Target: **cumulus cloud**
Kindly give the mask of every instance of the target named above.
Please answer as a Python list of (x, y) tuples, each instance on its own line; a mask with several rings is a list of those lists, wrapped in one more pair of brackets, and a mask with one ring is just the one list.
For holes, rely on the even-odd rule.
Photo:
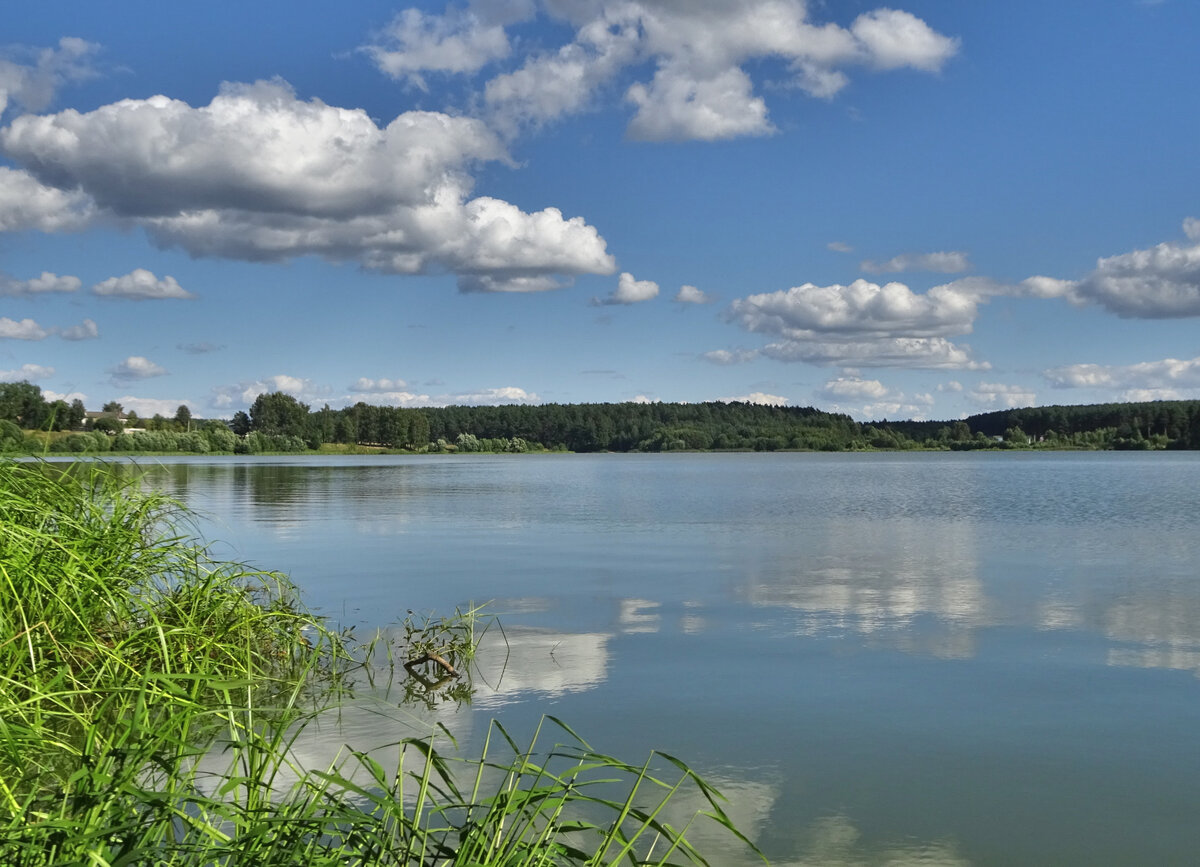
[(713, 350), (701, 354), (700, 358), (711, 363), (726, 366), (748, 362), (759, 356), (759, 352), (755, 350), (734, 349), (736, 350)]
[(246, 380), (235, 384), (219, 386), (212, 389), (209, 400), (210, 407), (220, 410), (244, 409), (250, 406), (259, 395), (274, 392), (282, 392), (309, 403), (328, 397), (332, 392), (330, 388), (319, 384), (310, 379), (282, 374), (278, 374), (254, 380)]
[(32, 48), (10, 47), (0, 53), (0, 114), (11, 104), (32, 112), (42, 111), (53, 101), (58, 90), (67, 83), (86, 80), (98, 75), (93, 61), (101, 46), (76, 37), (63, 37), (56, 47), (36, 49)]
[(54, 292), (68, 293), (77, 291), (81, 285), (79, 278), (72, 276), (61, 276), (48, 272), (44, 272), (38, 277), (26, 280), (20, 280), (0, 271), (0, 296), (34, 296)]
[(841, 377), (827, 382), (820, 391), (824, 396), (837, 399), (862, 400), (877, 400), (889, 394), (889, 390), (878, 380), (865, 380), (853, 377)]
[(388, 273), (409, 274), (449, 271), (459, 276), (461, 288), (494, 291), (531, 291), (557, 288), (581, 273), (610, 274), (616, 266), (597, 230), (579, 217), (567, 218), (554, 207), (527, 214), (508, 202), (486, 197), (469, 199), (473, 167), (486, 162), (511, 162), (501, 141), (482, 121), (432, 112), (406, 111), (381, 129), (364, 111), (298, 99), (287, 83), (225, 84), (209, 105), (197, 108), (165, 96), (124, 100), (91, 111), (20, 117), (0, 133), (0, 149), (26, 169), (13, 178), (35, 196), (35, 206), (0, 191), (0, 228), (67, 228), (71, 214), (98, 210), (144, 228), (159, 245), (179, 247), (194, 255), (272, 262), (312, 254)]
[[(1168, 318), (1200, 316), (1200, 243), (1189, 245), (1167, 241), (1147, 250), (1139, 250), (1098, 260), (1096, 268), (1082, 280), (1071, 287), (1071, 294), (1077, 301), (1095, 303), (1123, 318)], [(1184, 225), (1185, 232), (1191, 241), (1200, 241), (1196, 222), (1190, 218)]]
[(0, 339), (13, 339), (39, 341), (55, 334), (66, 340), (82, 340), (97, 337), (99, 333), (96, 323), (90, 319), (85, 319), (78, 325), (63, 329), (57, 327), (45, 328), (32, 319), (28, 318), (16, 320), (6, 317), (0, 317)]
[(88, 195), (76, 189), (60, 189), (43, 184), (27, 172), (0, 166), (0, 231), (13, 232), (33, 229), (38, 231), (53, 232), (77, 230), (89, 225), (96, 218), (96, 208)]
[(180, 405), (187, 405), (190, 411), (195, 412), (198, 408), (192, 401), (184, 399), (165, 399), (147, 398), (130, 395), (124, 395), (116, 399), (127, 413), (131, 411), (136, 412), (139, 418), (148, 419), (158, 414), (169, 419), (175, 415)]
[(0, 317), (0, 339), (12, 339), (36, 341), (43, 340), (52, 333), (38, 324), (35, 320), (28, 318), (16, 320), (6, 317)]
[(748, 296), (734, 301), (725, 317), (746, 330), (783, 339), (762, 348), (761, 353), (781, 361), (801, 361), (820, 365), (878, 367), (891, 366), (942, 369), (987, 369), (987, 363), (973, 361), (968, 347), (954, 344), (947, 337), (970, 333), (980, 305), (992, 294), (1008, 291), (999, 284), (975, 278), (966, 278), (916, 293), (900, 282), (881, 285), (860, 279), (848, 285), (835, 284), (823, 287), (808, 283), (787, 290)]
[(981, 383), (965, 391), (967, 398), (975, 403), (988, 408), (1014, 408), (1034, 405), (1036, 401), (1036, 393), (1026, 386), (995, 383)]
[(624, 272), (619, 275), (617, 287), (611, 295), (603, 299), (593, 299), (593, 304), (608, 305), (630, 305), (650, 300), (659, 294), (659, 285), (652, 281), (638, 281), (629, 272)]
[(95, 321), (89, 318), (85, 318), (80, 324), (63, 329), (60, 333), (61, 338), (66, 340), (75, 341), (93, 339), (99, 337), (99, 330)]
[(0, 382), (18, 382), (22, 381), (35, 382), (49, 378), (55, 374), (55, 368), (34, 364), (24, 364), (20, 368), (12, 370), (0, 370)]
[(1186, 236), (1190, 239), (1194, 241), (1200, 242), (1200, 219), (1189, 217), (1184, 220), (1183, 227)]
[(473, 12), (451, 8), (442, 16), (428, 14), (412, 7), (399, 13), (380, 34), (377, 41), (363, 49), (382, 72), (395, 79), (406, 79), (422, 89), (426, 87), (422, 72), (462, 74), (476, 72), (489, 63), (506, 57), (511, 49), (503, 26), (483, 21)]
[(764, 99), (753, 95), (753, 85), (749, 75), (740, 68), (725, 69), (703, 80), (670, 64), (657, 72), (650, 84), (633, 84), (625, 97), (638, 108), (628, 127), (629, 136), (636, 140), (655, 141), (678, 140), (716, 140), (767, 134), (775, 130), (767, 118), (767, 108)]
[[(920, 19), (902, 10), (882, 9), (860, 15), (848, 28), (811, 22), (804, 0), (707, 0), (703, 2), (667, 3), (644, 0), (545, 3), (545, 13), (575, 29), (574, 39), (565, 45), (526, 58), (518, 69), (495, 76), (484, 87), (484, 103), (496, 125), (510, 132), (588, 108), (605, 92), (617, 90), (620, 74), (653, 66), (651, 80), (635, 80), (625, 88), (625, 100), (636, 109), (627, 131), (632, 138), (652, 140), (711, 140), (772, 133), (765, 100), (756, 94), (751, 72), (760, 61), (775, 59), (787, 64), (796, 86), (819, 98), (831, 98), (850, 82), (846, 70), (857, 65), (882, 71), (906, 67), (936, 73), (958, 50), (958, 40), (939, 34)], [(489, 34), (492, 51), (465, 51), (455, 42), (452, 57), (492, 58), (500, 55), (500, 33), (482, 28), (458, 11), (450, 11), (436, 24), (419, 14), (411, 18), (420, 45), (441, 45), (442, 34)], [(450, 64), (438, 53), (429, 58), (428, 70), (446, 70)], [(415, 65), (418, 53), (409, 51), (405, 61)]]
[(818, 400), (833, 402), (826, 407), (831, 411), (846, 413), (861, 419), (875, 419), (892, 417), (922, 418), (933, 403), (932, 395), (926, 394), (906, 395), (902, 392), (891, 389), (878, 380), (866, 380), (853, 375), (833, 379), (825, 383), (817, 393)]
[(1110, 393), (1122, 401), (1193, 399), (1200, 397), (1200, 357), (1187, 360), (1169, 358), (1163, 360), (1124, 365), (1077, 364), (1044, 370), (1042, 375), (1052, 387), (1059, 389), (1087, 388)]
[(139, 268), (126, 275), (109, 278), (93, 286), (91, 291), (96, 295), (137, 300), (162, 299), (185, 299), (194, 298), (193, 294), (183, 289), (173, 277), (168, 275), (160, 279), (149, 270)]
[(439, 396), (438, 403), (442, 405), (496, 405), (519, 404), (536, 404), (541, 401), (537, 394), (518, 387), (506, 386), (495, 388), (489, 388), (474, 392), (451, 394)]
[(851, 253), (854, 249), (850, 244), (839, 241), (828, 242), (826, 246), (830, 251), (842, 253)]
[(769, 406), (787, 406), (790, 402), (786, 397), (760, 392), (753, 392), (746, 395), (731, 397), (725, 397), (717, 398), (717, 401), (728, 403), (748, 403)]
[(400, 391), (407, 388), (407, 383), (401, 379), (390, 379), (386, 378), (374, 379), (364, 377), (357, 380), (349, 387), (349, 391), (360, 393), (383, 392), (391, 392)]
[(911, 271), (927, 271), (941, 273), (959, 273), (967, 271), (972, 267), (967, 253), (959, 251), (925, 253), (905, 253), (883, 262), (877, 262), (873, 260), (865, 260), (859, 264), (861, 269), (868, 273), (897, 273)]
[(140, 380), (166, 375), (167, 371), (157, 364), (142, 356), (131, 356), (108, 370), (113, 382), (124, 382)]
[(851, 32), (863, 48), (868, 62), (880, 69), (894, 69), (906, 67), (932, 72), (939, 71), (946, 61), (957, 52), (958, 41), (936, 33), (919, 18), (901, 10), (883, 8), (861, 15), (852, 23)]
[(824, 287), (809, 283), (783, 291), (753, 295), (734, 301), (730, 309), (730, 318), (747, 330), (795, 339), (811, 339), (819, 335), (835, 335), (861, 337), (888, 337), (898, 332), (913, 337), (929, 337), (970, 332), (980, 298), (973, 293), (961, 291), (951, 285), (935, 287), (924, 294), (913, 293), (905, 284), (893, 282), (883, 286), (860, 279), (847, 286), (836, 284)]
[(685, 284), (681, 286), (674, 298), (675, 301), (685, 304), (706, 304), (711, 302), (712, 298), (706, 293), (694, 286)]
[(956, 344), (944, 338), (908, 338), (898, 337), (861, 341), (823, 341), (791, 340), (771, 343), (762, 348), (761, 354), (773, 359), (786, 362), (803, 362), (821, 366), (897, 367), (921, 369), (944, 369), (987, 370), (992, 366), (987, 361), (975, 361), (968, 346)]
[(48, 401), (52, 402), (60, 400), (70, 403), (77, 399), (86, 405), (88, 402), (88, 397), (86, 394), (79, 392), (60, 393), (50, 389), (42, 388), (43, 397)]

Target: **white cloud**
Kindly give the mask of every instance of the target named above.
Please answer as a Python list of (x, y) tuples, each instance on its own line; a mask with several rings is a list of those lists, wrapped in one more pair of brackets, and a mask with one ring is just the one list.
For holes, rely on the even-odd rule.
[(961, 393), (964, 387), (960, 382), (954, 380), (950, 380), (945, 382), (940, 383), (936, 386), (936, 390), (940, 392)]
[(674, 298), (675, 301), (686, 304), (703, 304), (710, 303), (712, 299), (706, 293), (694, 286), (685, 284), (681, 286)]
[(1014, 408), (1034, 405), (1036, 401), (1036, 393), (1025, 386), (994, 383), (981, 383), (969, 389), (966, 393), (967, 398), (975, 403), (988, 408)]
[(359, 393), (382, 392), (396, 392), (407, 388), (407, 383), (401, 379), (390, 379), (386, 378), (374, 379), (362, 377), (349, 387), (349, 391)]
[(76, 37), (63, 37), (56, 48), (29, 49), (7, 48), (0, 57), (0, 115), (8, 104), (16, 104), (26, 111), (42, 111), (52, 102), (59, 88), (69, 82), (82, 81), (98, 75), (92, 61), (100, 46)]
[(934, 401), (930, 394), (919, 394), (908, 397), (903, 392), (890, 389), (877, 380), (865, 380), (857, 376), (844, 376), (828, 381), (817, 393), (818, 400), (834, 402), (827, 407), (830, 411), (846, 413), (860, 419), (894, 418), (898, 417), (913, 418), (923, 417)]
[(655, 402), (654, 400), (645, 395), (639, 394), (634, 397), (630, 402), (636, 404), (651, 404)]
[(1123, 318), (1166, 318), (1200, 316), (1200, 244), (1190, 246), (1177, 243), (1162, 243), (1152, 248), (1100, 259), (1092, 272), (1072, 288), (1072, 294), (1077, 300), (1096, 303)]
[(1121, 401), (1185, 399), (1200, 399), (1200, 357), (1186, 360), (1172, 358), (1129, 365), (1076, 364), (1045, 370), (1042, 375), (1052, 387), (1061, 389), (1078, 388), (1093, 389), (1110, 393)]
[(839, 241), (828, 242), (826, 246), (830, 251), (842, 253), (851, 253), (854, 249), (850, 244)]
[(659, 285), (652, 281), (638, 281), (629, 272), (624, 272), (619, 275), (617, 287), (611, 295), (603, 299), (593, 299), (593, 304), (612, 305), (629, 305), (650, 300), (659, 294)]
[(95, 205), (86, 194), (74, 189), (61, 190), (41, 183), (27, 172), (0, 166), (0, 231), (13, 232), (31, 229), (46, 232), (77, 230), (89, 224), (95, 217)]
[(462, 393), (443, 395), (437, 398), (438, 403), (442, 405), (495, 405), (518, 404), (536, 404), (540, 402), (538, 395), (517, 387), (508, 386), (496, 388), (490, 388), (475, 392)]
[(139, 268), (126, 275), (109, 278), (93, 286), (91, 291), (96, 295), (137, 300), (160, 299), (185, 299), (194, 298), (193, 294), (183, 289), (173, 277), (168, 275), (160, 279), (149, 270)]
[(36, 341), (45, 339), (52, 333), (38, 324), (34, 319), (26, 318), (18, 321), (7, 317), (0, 317), (0, 339), (12, 339)]
[(767, 344), (761, 351), (762, 355), (784, 362), (803, 362), (821, 366), (895, 367), (921, 369), (949, 369), (982, 370), (990, 369), (990, 363), (973, 360), (969, 347), (957, 345), (943, 338), (908, 338), (899, 337), (860, 341), (831, 341), (789, 340)]
[(1024, 280), (1014, 288), (1010, 294), (1040, 298), (1072, 297), (1076, 285), (1075, 281), (1064, 280), (1043, 276), (1033, 276)]
[(1194, 241), (1200, 242), (1200, 219), (1189, 217), (1184, 220), (1183, 227), (1184, 232), (1187, 237)]
[(249, 380), (230, 385), (219, 386), (212, 389), (209, 404), (212, 408), (220, 410), (245, 409), (249, 407), (259, 395), (274, 392), (283, 392), (310, 404), (329, 397), (332, 389), (317, 383), (310, 379), (280, 374), (256, 380)]
[[(655, 140), (699, 139), (708, 140), (771, 133), (765, 100), (755, 93), (750, 71), (758, 61), (777, 59), (789, 64), (796, 86), (819, 98), (831, 98), (850, 81), (843, 68), (861, 64), (880, 70), (905, 67), (937, 72), (958, 50), (958, 41), (938, 34), (910, 13), (885, 8), (858, 17), (849, 28), (810, 22), (804, 0), (707, 0), (703, 2), (668, 3), (645, 0), (597, 0), (593, 2), (547, 2), (546, 12), (576, 28), (574, 40), (558, 49), (528, 58), (519, 69), (495, 77), (485, 86), (484, 97), (495, 123), (510, 132), (588, 108), (624, 72), (652, 63), (655, 70), (651, 81), (633, 81), (624, 95), (637, 109), (628, 129), (630, 137)], [(443, 27), (452, 30), (459, 13), (450, 12)]]
[[(405, 391), (377, 391), (371, 393), (370, 405), (384, 405), (409, 408), (418, 407), (426, 407), (435, 405), (431, 398), (428, 394), (421, 394)], [(348, 399), (345, 403), (351, 403)]]
[(768, 119), (765, 100), (754, 96), (750, 76), (740, 68), (729, 68), (704, 79), (697, 79), (684, 70), (669, 65), (659, 69), (650, 85), (633, 84), (625, 97), (638, 108), (627, 130), (632, 139), (645, 141), (696, 140), (710, 141), (768, 134), (775, 131)]
[(122, 382), (146, 379), (166, 375), (167, 371), (157, 364), (142, 356), (131, 356), (108, 370), (114, 382)]
[(17, 382), (22, 381), (35, 382), (49, 378), (55, 374), (55, 368), (34, 364), (24, 364), (19, 369), (11, 370), (0, 370), (0, 382)]
[(472, 167), (483, 162), (510, 162), (502, 143), (481, 121), (432, 112), (406, 111), (382, 129), (363, 111), (300, 100), (286, 83), (226, 84), (208, 106), (197, 108), (163, 96), (117, 102), (89, 112), (20, 117), (0, 133), (0, 147), (28, 170), (15, 179), (34, 195), (35, 204), (0, 192), (0, 228), (65, 228), (81, 205), (62, 190), (80, 190), (89, 204), (142, 227), (161, 245), (180, 247), (191, 254), (270, 262), (314, 253), (332, 261), (356, 261), (370, 269), (403, 275), (447, 270), (458, 275), (463, 289), (530, 291), (559, 287), (580, 273), (610, 274), (616, 266), (598, 232), (578, 217), (568, 219), (552, 206), (530, 214), (492, 197), (469, 199)]
[(88, 402), (88, 398), (86, 394), (79, 392), (60, 393), (50, 389), (42, 388), (43, 397), (48, 401), (52, 402), (60, 400), (70, 403), (77, 399), (84, 403), (86, 407)]
[(638, 60), (641, 35), (635, 9), (614, 8), (609, 10), (597, 10), (599, 16), (581, 22), (574, 41), (552, 53), (531, 57), (517, 70), (497, 76), (486, 84), (483, 96), (493, 123), (510, 134), (525, 126), (536, 127), (565, 114), (575, 113), (588, 105), (594, 92), (606, 83), (624, 67)]
[(919, 18), (901, 10), (882, 8), (860, 15), (853, 23), (850, 30), (863, 47), (870, 63), (878, 69), (893, 69), (907, 67), (933, 72), (940, 70), (944, 63), (958, 52), (959, 41), (936, 33)]
[(783, 338), (762, 348), (761, 353), (781, 361), (801, 361), (820, 365), (877, 367), (886, 366), (943, 369), (987, 369), (987, 363), (973, 361), (969, 348), (951, 343), (946, 337), (971, 332), (980, 304), (1007, 287), (977, 278), (967, 278), (915, 293), (902, 283), (876, 284), (860, 279), (847, 286), (838, 284), (822, 287), (809, 283), (783, 291), (754, 295), (733, 301), (725, 317), (748, 331)]
[(865, 380), (858, 378), (850, 378), (842, 377), (826, 382), (821, 391), (825, 396), (838, 399), (863, 400), (877, 400), (889, 394), (889, 390), (878, 380)]
[(747, 395), (732, 397), (725, 397), (717, 398), (717, 401), (728, 403), (748, 403), (769, 406), (787, 406), (790, 402), (786, 397), (760, 392), (753, 392)]
[(93, 319), (86, 318), (78, 325), (61, 330), (60, 334), (61, 338), (65, 340), (76, 341), (98, 338), (99, 334), (98, 326)]
[(914, 293), (904, 284), (893, 282), (883, 286), (860, 279), (847, 286), (836, 284), (822, 287), (809, 283), (783, 291), (753, 295), (733, 301), (729, 317), (748, 331), (777, 335), (795, 340), (811, 339), (819, 335), (887, 338), (900, 333), (908, 337), (929, 337), (970, 332), (980, 298), (972, 292), (961, 291), (952, 284), (932, 288), (925, 295)]
[(511, 49), (503, 25), (485, 22), (472, 12), (450, 8), (443, 16), (429, 15), (414, 7), (398, 13), (380, 35), (380, 40), (364, 49), (382, 72), (395, 79), (406, 79), (424, 89), (425, 85), (421, 72), (433, 72), (459, 74), (473, 73), (489, 63), (506, 57)]
[(126, 395), (116, 398), (126, 412), (135, 411), (140, 419), (148, 419), (156, 415), (160, 415), (166, 418), (174, 417), (180, 405), (187, 405), (190, 411), (194, 412), (198, 409), (193, 402), (185, 399), (161, 399), (138, 397), (130, 395)]
[(718, 365), (733, 365), (750, 361), (759, 356), (758, 350), (748, 350), (738, 349), (736, 350), (714, 350), (703, 353), (700, 357), (704, 360)]
[(927, 271), (941, 273), (959, 273), (967, 271), (972, 267), (967, 253), (959, 251), (943, 251), (927, 253), (905, 253), (883, 262), (865, 260), (860, 265), (861, 269), (869, 273), (897, 273), (909, 271)]
[(44, 272), (38, 277), (27, 280), (20, 280), (0, 271), (0, 296), (34, 296), (47, 293), (61, 292), (68, 293), (77, 291), (81, 285), (79, 278), (72, 276), (61, 276), (48, 272)]

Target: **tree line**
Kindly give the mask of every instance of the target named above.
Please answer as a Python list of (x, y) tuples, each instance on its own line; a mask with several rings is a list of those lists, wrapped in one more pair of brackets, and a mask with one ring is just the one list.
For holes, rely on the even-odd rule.
[[(73, 451), (165, 451), (253, 453), (316, 450), (326, 443), (409, 451), (516, 452), (539, 450), (653, 452), (689, 450), (798, 450), (1083, 448), (1088, 449), (1200, 449), (1200, 401), (1169, 401), (1019, 408), (979, 414), (955, 421), (886, 421), (859, 424), (846, 414), (824, 412), (813, 407), (769, 406), (738, 402), (561, 404), (400, 408), (357, 403), (344, 409), (312, 408), (282, 391), (259, 395), (247, 411), (238, 411), (229, 420), (195, 420), (185, 405), (171, 418), (122, 415), (119, 403), (105, 404), (108, 417), (88, 418), (81, 402), (47, 401), (36, 384), (0, 382), (0, 451)], [(63, 432), (50, 440), (30, 435), (29, 431)]]

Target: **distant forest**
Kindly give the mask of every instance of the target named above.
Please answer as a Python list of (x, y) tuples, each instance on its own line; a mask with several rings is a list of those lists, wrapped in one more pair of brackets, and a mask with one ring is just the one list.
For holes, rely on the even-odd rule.
[(249, 409), (226, 420), (194, 420), (185, 405), (172, 417), (138, 418), (113, 402), (101, 413), (87, 413), (80, 402), (46, 401), (36, 384), (0, 382), (0, 452), (293, 452), (342, 447), (437, 452), (518, 452), (556, 450), (580, 452), (657, 452), (695, 450), (795, 450), (840, 451), (883, 449), (1200, 449), (1200, 401), (1170, 401), (1020, 408), (980, 414), (954, 421), (885, 421), (861, 424), (844, 414), (827, 413), (811, 407), (780, 407), (741, 403), (631, 403), (456, 406), (417, 409), (374, 406), (361, 402), (343, 409), (313, 409), (281, 391), (260, 395)]

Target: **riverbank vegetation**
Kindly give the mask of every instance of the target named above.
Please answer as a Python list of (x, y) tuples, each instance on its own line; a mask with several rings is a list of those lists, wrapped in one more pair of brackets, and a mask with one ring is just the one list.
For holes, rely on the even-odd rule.
[[(348, 749), (329, 767), (300, 766), (292, 747), (307, 723), (331, 703), (349, 700), (347, 690), (380, 644), (357, 645), (303, 608), (295, 587), (284, 576), (212, 559), (205, 544), (188, 533), (188, 516), (170, 501), (98, 463), (74, 465), (0, 461), (0, 863), (8, 865), (476, 865), (706, 863), (685, 839), (692, 821), (714, 821), (736, 835), (715, 792), (684, 764), (660, 753), (638, 766), (596, 752), (564, 724), (548, 718), (526, 744), (493, 722), (479, 758), (457, 757), (447, 731), (396, 740), (387, 767), (371, 754)], [(418, 671), (466, 669), (473, 651), (476, 611), (471, 609), (449, 622), (409, 619), (402, 633), (400, 658)], [(677, 827), (667, 822), (681, 800), (692, 810)]]
[(123, 415), (118, 404), (106, 415), (42, 399), (40, 389), (28, 383), (0, 383), (0, 452), (13, 453), (283, 453), (458, 452), (519, 453), (549, 451), (598, 452), (652, 452), (726, 450), (759, 451), (802, 450), (809, 451), (1031, 449), (1200, 449), (1200, 400), (1020, 408), (980, 414), (953, 421), (899, 421), (857, 422), (848, 416), (807, 407), (757, 405), (748, 403), (627, 403), (433, 407), (424, 409), (372, 406), (361, 402), (343, 409), (313, 408), (281, 392), (259, 395), (249, 409), (226, 420), (195, 421), (183, 405), (172, 418)]

